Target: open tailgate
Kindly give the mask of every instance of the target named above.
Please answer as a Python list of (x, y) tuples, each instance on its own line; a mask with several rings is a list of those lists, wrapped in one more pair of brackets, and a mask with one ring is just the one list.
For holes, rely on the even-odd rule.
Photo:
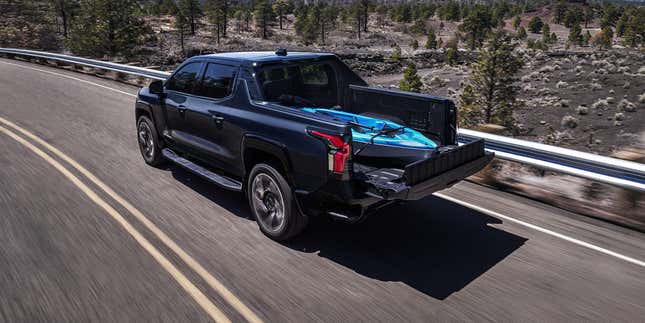
[(403, 170), (397, 169), (374, 169), (364, 172), (369, 195), (375, 196), (389, 200), (414, 200), (422, 198), (436, 191), (447, 188), (484, 168), (494, 157), (493, 153), (485, 152), (483, 139), (460, 146), (443, 147), (430, 157), (407, 165)]

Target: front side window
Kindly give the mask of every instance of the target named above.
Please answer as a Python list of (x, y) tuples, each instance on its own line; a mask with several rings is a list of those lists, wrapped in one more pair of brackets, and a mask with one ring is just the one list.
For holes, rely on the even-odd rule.
[(191, 94), (196, 92), (198, 81), (198, 75), (202, 67), (202, 63), (197, 62), (193, 63), (190, 63), (184, 66), (168, 80), (166, 87), (170, 90)]
[(200, 95), (212, 98), (223, 98), (228, 96), (232, 93), (233, 85), (237, 68), (231, 66), (209, 63), (203, 78), (199, 94)]

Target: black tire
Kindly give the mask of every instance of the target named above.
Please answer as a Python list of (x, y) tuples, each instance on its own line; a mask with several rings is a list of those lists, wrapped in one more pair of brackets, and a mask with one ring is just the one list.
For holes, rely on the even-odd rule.
[[(248, 178), (247, 189), (247, 198), (252, 212), (261, 231), (270, 238), (277, 241), (285, 241), (295, 236), (303, 231), (306, 227), (308, 220), (307, 216), (301, 213), (292, 194), (292, 190), (283, 176), (275, 168), (268, 164), (261, 163), (254, 166)], [(274, 227), (272, 223), (278, 223)]]
[(159, 141), (159, 137), (154, 124), (147, 116), (143, 115), (138, 118), (137, 123), (137, 139), (142, 156), (145, 162), (150, 165), (156, 167), (163, 165), (166, 161), (161, 152), (162, 146)]

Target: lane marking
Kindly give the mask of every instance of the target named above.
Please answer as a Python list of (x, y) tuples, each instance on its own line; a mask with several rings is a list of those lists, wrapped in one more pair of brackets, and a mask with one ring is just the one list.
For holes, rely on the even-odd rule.
[(525, 222), (479, 206), (448, 196), (442, 193), (434, 193), (433, 195), (452, 202), (491, 216), (504, 219), (509, 221), (535, 230), (570, 242), (580, 246), (600, 252), (620, 259), (645, 268), (645, 262), (595, 245), (590, 243), (573, 238), (530, 223)]
[(106, 184), (84, 167), (67, 155), (58, 149), (32, 133), (10, 121), (0, 117), (0, 122), (10, 127), (36, 142), (66, 162), (97, 186), (134, 216), (149, 230), (167, 247), (173, 251), (182, 261), (200, 276), (214, 290), (227, 302), (234, 308), (248, 321), (254, 323), (259, 323), (263, 321), (249, 308), (240, 300), (222, 283), (211, 274), (198, 262), (178, 245), (151, 221), (140, 211), (125, 199), (115, 192)]
[(82, 79), (63, 74), (36, 68), (19, 64), (11, 63), (0, 61), (0, 63), (24, 68), (41, 72), (48, 74), (54, 75), (77, 81), (91, 85), (97, 86), (106, 89), (133, 97), (137, 97), (137, 95), (133, 94), (113, 88), (100, 84)]
[(183, 288), (208, 314), (213, 319), (217, 322), (222, 322), (227, 323), (231, 321), (186, 277), (158, 250), (118, 212), (66, 168), (43, 151), (13, 132), (1, 126), (0, 131), (24, 146), (43, 159), (66, 177), (91, 200), (105, 211), (133, 237), (137, 243), (155, 259), (163, 269), (167, 271)]
[[(487, 214), (508, 220), (509, 221), (528, 227), (535, 230), (576, 244), (629, 262), (640, 266), (645, 267), (645, 262), (621, 254), (595, 245), (564, 235), (532, 224), (503, 215), (494, 211), (489, 210), (464, 201), (462, 201), (440, 193), (434, 193), (434, 195), (475, 210)], [(4, 64), (16, 65), (22, 67), (29, 68), (22, 65), (7, 63)], [(95, 83), (79, 79), (81, 81), (92, 84)], [(51, 74), (60, 75), (57, 73), (43, 71)], [(135, 97), (137, 96), (127, 93), (126, 94)], [(115, 89), (111, 89), (118, 92), (123, 92)], [(105, 86), (98, 84), (94, 84), (103, 87)], [(36, 70), (40, 69), (30, 68)], [(71, 77), (67, 78), (76, 79)], [(60, 74), (62, 76), (68, 76)], [(110, 89), (112, 88), (106, 87), (106, 88)]]

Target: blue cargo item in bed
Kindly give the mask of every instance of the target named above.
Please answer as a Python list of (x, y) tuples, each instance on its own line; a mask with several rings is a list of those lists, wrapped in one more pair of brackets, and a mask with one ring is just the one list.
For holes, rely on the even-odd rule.
[[(398, 124), (388, 120), (364, 116), (336, 110), (304, 107), (302, 110), (307, 112), (324, 114), (342, 120), (362, 125), (352, 127), (353, 142), (367, 143), (405, 148), (428, 149), (435, 149), (438, 145), (418, 131)], [(397, 131), (393, 131), (386, 134), (382, 134), (375, 137), (380, 131), (391, 129), (398, 129), (402, 128)]]

